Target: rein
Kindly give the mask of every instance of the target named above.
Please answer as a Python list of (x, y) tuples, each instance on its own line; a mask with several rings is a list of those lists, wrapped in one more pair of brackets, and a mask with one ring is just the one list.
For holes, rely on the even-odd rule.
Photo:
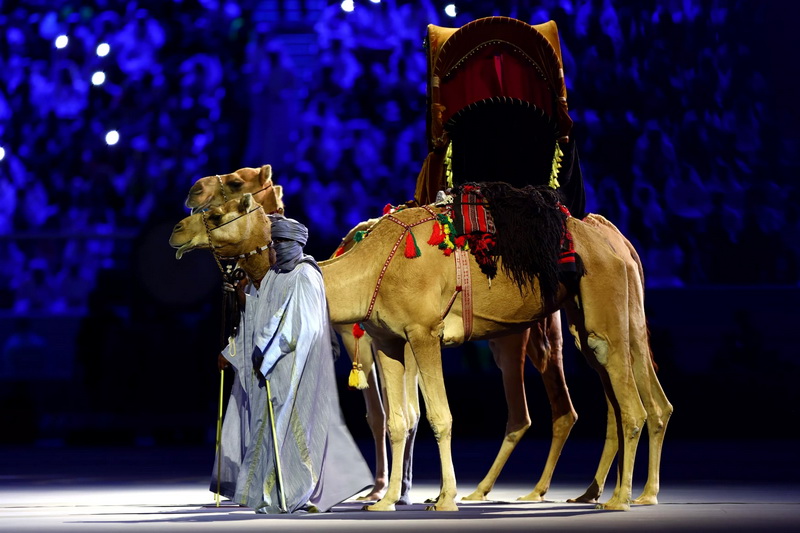
[[(240, 318), (239, 305), (237, 298), (236, 288), (239, 282), (245, 278), (246, 273), (235, 264), (229, 264), (223, 268), (222, 261), (244, 258), (264, 251), (273, 246), (271, 242), (250, 252), (233, 257), (224, 257), (219, 255), (217, 251), (218, 246), (213, 245), (211, 232), (227, 224), (261, 209), (261, 205), (222, 224), (213, 228), (209, 226), (207, 211), (201, 212), (210, 248), (215, 261), (223, 277), (221, 344), (231, 343), (237, 332)], [(226, 285), (230, 285), (234, 291), (226, 290)], [(229, 323), (230, 327), (226, 327)]]
[(384, 264), (378, 277), (376, 285), (369, 306), (368, 310), (361, 322), (368, 321), (374, 308), (378, 293), (387, 269), (406, 233), (410, 231), (412, 227), (435, 220), (437, 215), (427, 206), (422, 206), (431, 216), (416, 222), (412, 224), (408, 224), (398, 219), (391, 214), (387, 215), (387, 219), (399, 225), (404, 228), (397, 239)]

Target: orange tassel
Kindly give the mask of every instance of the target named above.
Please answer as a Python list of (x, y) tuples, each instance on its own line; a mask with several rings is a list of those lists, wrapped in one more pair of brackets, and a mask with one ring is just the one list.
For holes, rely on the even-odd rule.
[(417, 245), (414, 237), (412, 232), (409, 229), (406, 237), (406, 241), (405, 256), (408, 258), (415, 258), (420, 256), (421, 252)]
[(444, 241), (444, 235), (442, 231), (442, 225), (438, 221), (434, 222), (432, 233), (431, 236), (427, 242), (429, 245), (436, 246)]
[(340, 246), (335, 252), (334, 256), (337, 257), (343, 254), (344, 252), (344, 246)]

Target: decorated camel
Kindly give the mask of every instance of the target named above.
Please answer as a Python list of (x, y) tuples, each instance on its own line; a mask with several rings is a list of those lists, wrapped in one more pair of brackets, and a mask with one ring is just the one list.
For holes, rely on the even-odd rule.
[[(408, 427), (402, 414), (405, 403), (404, 370), (404, 346), (409, 343), (418, 368), (429, 421), (439, 444), (442, 473), (442, 488), (433, 510), (455, 510), (456, 485), (450, 452), (451, 417), (444, 388), (440, 355), (441, 346), (464, 342), (461, 306), (457, 301), (443, 318), (442, 312), (455, 288), (455, 262), (434, 249), (424, 249), (414, 261), (392, 261), (392, 243), (398, 243), (411, 231), (430, 233), (436, 220), (431, 207), (405, 209), (373, 225), (369, 238), (348, 253), (321, 264), (333, 322), (341, 324), (362, 323), (377, 346), (386, 389), (392, 457), (390, 481), (386, 495), (368, 510), (391, 510), (400, 496), (402, 458)], [(634, 343), (629, 341), (627, 273), (625, 262), (614, 252), (600, 227), (569, 218), (565, 225), (574, 238), (575, 248), (586, 266), (586, 275), (573, 285), (559, 284), (551, 298), (543, 299), (536, 281), (525, 291), (500, 269), (491, 283), (474, 284), (473, 338), (481, 339), (508, 332), (522, 331), (562, 306), (567, 312), (577, 344), (601, 377), (615, 420), (619, 473), (615, 493), (603, 507), (609, 509), (628, 509), (631, 496), (633, 460), (646, 413), (637, 389), (630, 356), (631, 346), (646, 345), (646, 337)], [(262, 215), (248, 216), (260, 210), (248, 194), (241, 199), (183, 219), (175, 228), (169, 242), (177, 249), (176, 258), (193, 249), (210, 247), (203, 218), (212, 229), (220, 227), (213, 240), (216, 253), (233, 256), (269, 243), (269, 223)], [(262, 254), (253, 254), (240, 262), (243, 269), (264, 268)], [(474, 259), (468, 263), (477, 280), (480, 270)]]
[[(547, 459), (539, 480), (532, 491), (519, 499), (525, 501), (541, 501), (549, 489), (557, 462), (569, 434), (577, 419), (566, 384), (563, 371), (560, 315), (555, 313), (538, 321), (531, 330), (508, 334), (488, 340), (495, 361), (502, 373), (507, 406), (507, 420), (506, 431), (501, 447), (487, 474), (472, 493), (461, 499), (468, 500), (486, 500), (510, 455), (531, 424), (524, 387), (523, 375), (526, 353), (542, 377), (550, 403), (552, 415), (552, 439)], [(375, 443), (376, 459), (374, 487), (361, 499), (376, 500), (383, 496), (388, 478), (388, 460), (386, 446), (386, 414), (378, 385), (376, 372), (371, 372), (374, 350), (369, 334), (362, 331), (360, 337), (354, 336), (352, 324), (334, 325), (351, 359), (361, 353), (360, 362), (364, 371), (366, 388), (362, 386), (366, 408), (366, 417)], [(256, 195), (265, 189), (265, 181), (272, 183), (271, 165), (264, 165), (261, 170), (246, 168), (227, 174), (199, 178), (189, 191), (185, 203), (194, 212), (238, 198), (247, 192)], [(407, 358), (406, 387), (406, 415), (409, 430), (403, 470), (403, 489), (399, 503), (410, 503), (408, 495), (411, 485), (413, 457), (413, 445), (420, 414), (413, 358)], [(348, 251), (380, 218), (374, 218), (360, 223), (349, 231), (334, 253), (334, 257)], [(596, 502), (600, 494), (591, 488), (586, 493), (573, 501)], [(264, 207), (269, 212), (275, 212), (272, 202)], [(547, 334), (553, 331), (559, 332), (557, 336)]]
[[(546, 320), (559, 320), (559, 314), (555, 313), (536, 322), (530, 330), (502, 335), (488, 341), (495, 360), (502, 373), (508, 412), (506, 431), (501, 448), (487, 474), (474, 491), (461, 499), (466, 500), (486, 500), (514, 448), (530, 426), (523, 376), (526, 353), (542, 377), (552, 411), (552, 441), (542, 475), (532, 491), (518, 500), (525, 501), (541, 501), (549, 488), (560, 453), (577, 418), (564, 377), (560, 336), (547, 335), (547, 331), (560, 330), (560, 321), (553, 325), (546, 324)], [(387, 479), (386, 416), (377, 385), (376, 373), (371, 371), (374, 347), (367, 332), (359, 338), (352, 334), (352, 324), (336, 326), (351, 359), (358, 353), (369, 384), (363, 391), (367, 410), (367, 420), (375, 441), (376, 457), (376, 477), (373, 489), (361, 499), (371, 500), (380, 498)], [(264, 188), (260, 173), (246, 169), (230, 174), (201, 178), (194, 184), (185, 204), (194, 210), (202, 206), (216, 206), (249, 192), (255, 193)], [(638, 371), (642, 378), (643, 396), (650, 420), (665, 420), (663, 412), (672, 412), (652, 368), (650, 349), (646, 346), (633, 352)], [(585, 220), (603, 230), (609, 242), (626, 262), (629, 272), (629, 293), (643, 295), (643, 277), (640, 259), (628, 240), (609, 222), (599, 215), (589, 215)], [(407, 503), (411, 480), (413, 444), (420, 413), (412, 358), (407, 358), (409, 367), (406, 371), (406, 417), (409, 429), (403, 472), (403, 490), (399, 503)], [(616, 451), (614, 418), (609, 410), (606, 440), (598, 469), (591, 484), (583, 494), (568, 501), (584, 503), (598, 503)], [(657, 504), (659, 465), (664, 426), (654, 422), (647, 427), (650, 432), (659, 431), (650, 438), (650, 466), (645, 491), (633, 502), (639, 504)], [(340, 255), (350, 249), (381, 218), (374, 218), (359, 224), (347, 233), (334, 255)], [(630, 312), (636, 316), (646, 334), (643, 302)]]

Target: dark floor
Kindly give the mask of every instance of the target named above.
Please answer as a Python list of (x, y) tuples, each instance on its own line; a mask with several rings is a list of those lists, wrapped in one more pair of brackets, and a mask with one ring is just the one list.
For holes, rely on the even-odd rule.
[[(661, 489), (658, 506), (635, 506), (628, 512), (598, 511), (590, 505), (567, 504), (566, 499), (582, 493), (594, 471), (602, 443), (593, 441), (568, 441), (546, 502), (525, 504), (514, 499), (532, 490), (547, 451), (547, 441), (522, 442), (505, 469), (488, 503), (461, 503), (459, 513), (432, 513), (424, 511), (424, 500), (438, 493), (438, 461), (435, 447), (426, 441), (416, 443), (413, 503), (392, 513), (365, 513), (360, 502), (345, 502), (324, 515), (258, 516), (250, 510), (224, 503), (217, 508), (212, 493), (208, 491), (208, 479), (214, 448), (59, 448), (33, 447), (0, 449), (0, 531), (127, 531), (287, 531), (373, 531), (377, 528), (393, 531), (517, 531), (679, 531), (800, 531), (800, 464), (797, 441), (699, 442), (666, 442), (663, 456)], [(499, 443), (474, 441), (454, 443), (454, 460), (462, 496), (472, 490), (489, 465)], [(646, 466), (637, 463), (634, 492), (642, 489)], [(368, 457), (371, 443), (362, 443)]]

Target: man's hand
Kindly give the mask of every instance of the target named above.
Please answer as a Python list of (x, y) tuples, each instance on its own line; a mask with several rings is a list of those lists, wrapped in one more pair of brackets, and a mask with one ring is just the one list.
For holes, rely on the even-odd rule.
[(220, 353), (219, 355), (218, 353), (218, 370), (223, 371), (230, 366), (230, 364), (228, 360)]

